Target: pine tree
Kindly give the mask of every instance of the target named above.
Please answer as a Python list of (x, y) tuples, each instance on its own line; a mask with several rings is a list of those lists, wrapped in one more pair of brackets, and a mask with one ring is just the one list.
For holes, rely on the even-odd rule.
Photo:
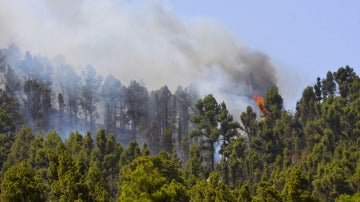
[(0, 197), (1, 201), (46, 201), (44, 193), (45, 189), (45, 185), (41, 183), (41, 181), (35, 177), (33, 170), (27, 165), (25, 161), (21, 161), (23, 162), (16, 164), (12, 166), (5, 172), (4, 177), (0, 185), (1, 190)]
[(199, 138), (200, 143), (200, 147), (203, 153), (207, 163), (210, 167), (211, 172), (215, 169), (215, 145), (219, 138), (220, 134), (218, 127), (218, 119), (220, 111), (220, 108), (215, 98), (211, 94), (204, 97), (204, 99), (199, 99), (195, 105), (197, 113), (189, 120), (196, 125), (196, 128), (190, 132), (190, 136)]

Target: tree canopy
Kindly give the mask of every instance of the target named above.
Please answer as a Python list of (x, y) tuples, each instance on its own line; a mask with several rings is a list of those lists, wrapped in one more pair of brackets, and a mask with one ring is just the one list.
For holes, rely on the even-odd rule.
[(341, 67), (335, 72), (327, 72), (323, 78), (317, 77), (312, 84), (305, 88), (293, 112), (284, 109), (284, 100), (280, 93), (281, 86), (270, 86), (263, 95), (265, 113), (260, 114), (255, 101), (243, 109), (241, 115), (236, 118), (223, 100), (216, 100), (215, 95), (209, 94), (199, 99), (191, 89), (180, 87), (173, 94), (166, 85), (155, 91), (149, 91), (142, 82), (131, 81), (128, 87), (111, 75), (103, 80), (90, 65), (79, 76), (70, 65), (61, 64), (64, 72), (58, 72), (59, 78), (52, 80), (53, 70), (46, 61), (29, 53), (17, 58), (17, 66), (12, 67), (6, 63), (6, 51), (1, 50), (0, 55), (0, 87), (4, 86), (0, 91), (0, 200), (5, 201), (359, 201), (360, 191), (360, 79), (355, 70), (348, 66)]

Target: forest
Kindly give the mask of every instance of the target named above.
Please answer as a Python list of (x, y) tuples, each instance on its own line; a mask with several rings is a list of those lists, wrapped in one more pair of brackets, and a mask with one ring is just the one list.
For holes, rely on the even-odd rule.
[[(276, 85), (269, 86), (255, 106), (247, 106), (238, 117), (234, 117), (224, 101), (218, 100), (211, 94), (202, 96), (192, 87), (179, 87), (172, 93), (166, 85), (157, 90), (149, 91), (142, 81), (132, 81), (127, 86), (111, 75), (105, 77), (98, 75), (92, 66), (87, 66), (79, 73), (59, 56), (55, 61), (23, 52), (13, 44), (0, 51), (0, 201), (215, 201), (324, 201), (351, 202), (360, 201), (360, 78), (352, 67), (345, 66), (314, 79), (314, 83), (305, 88), (292, 113), (284, 109), (284, 101)], [(55, 63), (60, 68), (54, 68)]]

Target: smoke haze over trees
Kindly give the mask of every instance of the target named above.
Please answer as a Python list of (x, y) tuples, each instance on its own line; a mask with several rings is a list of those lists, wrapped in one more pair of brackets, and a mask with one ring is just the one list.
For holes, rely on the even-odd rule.
[(28, 51), (24, 55), (14, 44), (0, 51), (2, 59), (0, 78), (1, 82), (1, 91), (4, 97), (9, 96), (13, 101), (15, 107), (13, 111), (21, 111), (22, 116), (19, 120), (18, 127), (22, 124), (28, 125), (34, 130), (40, 132), (47, 132), (51, 130), (56, 130), (63, 134), (67, 134), (71, 131), (79, 130), (84, 131), (89, 130), (94, 133), (101, 126), (115, 134), (119, 134), (119, 131), (134, 136), (151, 123), (156, 123), (159, 136), (168, 128), (176, 123), (183, 122), (182, 130), (186, 133), (188, 129), (187, 122), (190, 113), (190, 108), (197, 98), (195, 91), (186, 88), (178, 87), (177, 91), (173, 93), (165, 86), (159, 90), (149, 92), (142, 82), (133, 81), (127, 86), (110, 74), (104, 78), (96, 72), (92, 66), (87, 66), (78, 74), (70, 64), (52, 63), (47, 59), (32, 55)]
[[(245, 95), (252, 94), (252, 90), (258, 89), (263, 95), (266, 89), (277, 82), (276, 71), (270, 59), (265, 54), (248, 49), (220, 23), (212, 19), (195, 18), (191, 19), (178, 16), (171, 7), (161, 1), (122, 1), (108, 0), (99, 2), (81, 1), (77, 2), (69, 1), (54, 1), (42, 0), (16, 2), (0, 1), (1, 24), (0, 47), (6, 47), (14, 43), (23, 50), (28, 50), (34, 55), (48, 56), (51, 60), (59, 55), (65, 56), (67, 63), (72, 64), (76, 72), (80, 72), (79, 68), (91, 64), (98, 73), (102, 75), (112, 74), (126, 85), (132, 80), (143, 80), (152, 91), (166, 85), (174, 92), (179, 84), (188, 86), (193, 82), (200, 91), (202, 96), (212, 93), (220, 100), (236, 98), (241, 101), (240, 106), (245, 108), (249, 101)], [(235, 103), (228, 107), (235, 109), (240, 105)], [(247, 89), (249, 82), (254, 89)]]
[(285, 109), (286, 98), (281, 96), (281, 89), (289, 89), (291, 82), (281, 86), (279, 73), (268, 55), (248, 49), (220, 23), (212, 19), (180, 17), (163, 1), (150, 0), (122, 1), (111, 0), (96, 1), (78, 1), (22, 0), (0, 2), (0, 201), (30, 200), (34, 201), (266, 201), (360, 201), (360, 79), (353, 67), (345, 66), (314, 79), (314, 83), (304, 89), (301, 97), (290, 112)]
[[(80, 75), (74, 74), (68, 78), (76, 78), (77, 89), (68, 88), (66, 83), (52, 77), (53, 70), (45, 58), (36, 57), (28, 53), (19, 61), (13, 59), (14, 69), (6, 62), (1, 62), (0, 121), (0, 166), (1, 170), (0, 197), (4, 202), (17, 199), (44, 201), (49, 200), (72, 201), (78, 200), (89, 201), (135, 200), (166, 201), (197, 201), (201, 200), (218, 201), (358, 201), (360, 182), (359, 168), (360, 96), (360, 79), (352, 68), (348, 66), (339, 68), (336, 72), (328, 72), (324, 78), (317, 77), (315, 84), (304, 89), (301, 99), (297, 102), (295, 115), (283, 109), (283, 99), (276, 86), (269, 88), (264, 96), (264, 106), (268, 112), (260, 118), (249, 105), (240, 116), (240, 122), (236, 121), (226, 106), (226, 102), (219, 103), (211, 94), (199, 99), (191, 89), (179, 87), (173, 94), (166, 85), (158, 90), (149, 92), (141, 82), (133, 81), (127, 86), (112, 76), (100, 77), (90, 65)], [(23, 70), (25, 60), (34, 65), (32, 74)], [(1, 50), (2, 59), (9, 52), (13, 52), (16, 46)], [(75, 128), (85, 130), (80, 133), (67, 131)], [(67, 65), (66, 70), (73, 72), (71, 66)], [(62, 137), (55, 130), (62, 132)]]

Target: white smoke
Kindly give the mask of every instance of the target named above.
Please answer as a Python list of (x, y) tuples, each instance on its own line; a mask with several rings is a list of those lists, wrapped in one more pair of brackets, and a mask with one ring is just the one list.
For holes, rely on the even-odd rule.
[(7, 0), (0, 0), (0, 47), (5, 47), (14, 42), (21, 50), (28, 50), (35, 54), (44, 55), (52, 59), (59, 54), (65, 56), (67, 63), (80, 67), (90, 64), (94, 66), (99, 74), (107, 75), (111, 73), (126, 84), (131, 80), (144, 80), (145, 84), (152, 89), (157, 89), (164, 85), (168, 85), (173, 91), (179, 85), (186, 86), (194, 82), (203, 93), (214, 93), (217, 98), (228, 103), (233, 102), (234, 107), (243, 110), (250, 101), (246, 96), (249, 92), (247, 84), (262, 91), (276, 82), (274, 67), (265, 54), (255, 53), (243, 46), (220, 22), (202, 18), (191, 19), (178, 16), (170, 6), (161, 1), (151, 0), (104, 0), (100, 1), (90, 0), (19, 0), (15, 1)]

